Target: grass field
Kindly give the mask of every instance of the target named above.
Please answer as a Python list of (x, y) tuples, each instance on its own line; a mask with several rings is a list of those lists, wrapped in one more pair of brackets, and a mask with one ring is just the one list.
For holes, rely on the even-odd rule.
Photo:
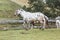
[(4, 10), (8, 11), (9, 10), (13, 10), (21, 7), (21, 6), (15, 3), (10, 0), (0, 0), (0, 10)]
[[(10, 30), (4, 31), (0, 30), (0, 40), (60, 40), (60, 29), (45, 29), (44, 31), (37, 29), (32, 29), (27, 31), (25, 30)], [(21, 6), (9, 0), (0, 0), (0, 20), (6, 18), (10, 18), (8, 19), (13, 18), (11, 19), (16, 18), (18, 17), (13, 16), (16, 9), (21, 8)], [(0, 25), (0, 27), (10, 27), (15, 25), (13, 24), (8, 24), (4, 25)], [(20, 25), (18, 24), (17, 24), (18, 26)]]
[(60, 40), (60, 29), (45, 29), (44, 31), (37, 29), (32, 29), (28, 31), (24, 30), (10, 30), (4, 31), (0, 31), (0, 40)]
[(15, 12), (15, 10), (21, 8), (21, 6), (15, 3), (10, 0), (0, 0), (0, 18), (14, 18), (14, 16), (13, 16)]

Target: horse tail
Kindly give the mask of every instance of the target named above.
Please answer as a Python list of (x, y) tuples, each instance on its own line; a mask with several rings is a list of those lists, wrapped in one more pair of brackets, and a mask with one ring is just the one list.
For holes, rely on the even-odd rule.
[(48, 25), (48, 18), (49, 17), (45, 16), (44, 17), (46, 21), (46, 25)]

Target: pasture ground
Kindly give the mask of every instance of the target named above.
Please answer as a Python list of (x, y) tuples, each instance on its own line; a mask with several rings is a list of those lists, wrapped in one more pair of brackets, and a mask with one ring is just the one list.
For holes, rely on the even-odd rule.
[(15, 3), (10, 0), (0, 0), (0, 18), (16, 18), (14, 15), (16, 9), (22, 8), (21, 7), (21, 6)]
[(46, 29), (42, 31), (43, 30), (36, 29), (32, 29), (27, 31), (25, 30), (10, 30), (4, 31), (0, 31), (0, 40), (60, 40), (60, 29), (54, 29), (56, 28), (52, 29)]

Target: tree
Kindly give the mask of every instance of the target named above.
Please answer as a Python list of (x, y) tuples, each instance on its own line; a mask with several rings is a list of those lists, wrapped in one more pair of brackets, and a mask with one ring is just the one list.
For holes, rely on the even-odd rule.
[[(23, 8), (28, 11), (33, 12), (41, 12), (48, 16), (49, 17), (53, 18), (59, 15), (60, 15), (60, 0), (46, 0), (46, 4), (44, 4), (43, 0), (28, 0), (29, 7), (27, 8), (24, 6)], [(48, 8), (48, 9), (47, 10), (47, 8)]]
[(48, 6), (54, 8), (52, 7), (56, 8), (59, 8), (60, 10), (59, 6), (60, 8), (60, 0), (47, 0), (47, 2)]
[(33, 12), (42, 12), (44, 7), (44, 2), (43, 4), (42, 0), (28, 0), (29, 7), (27, 8)]
[[(51, 8), (51, 10), (49, 11), (53, 11), (51, 13), (51, 16), (55, 17), (59, 15), (60, 17), (60, 0), (45, 0), (48, 2), (45, 2), (49, 5), (47, 6)], [(56, 11), (56, 9), (57, 9), (57, 10)]]

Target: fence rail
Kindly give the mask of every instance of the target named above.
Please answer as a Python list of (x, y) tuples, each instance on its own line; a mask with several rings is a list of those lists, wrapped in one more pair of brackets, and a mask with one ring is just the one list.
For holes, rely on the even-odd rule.
[(50, 22), (55, 23), (56, 20), (54, 20), (51, 19), (47, 21)]
[[(23, 20), (19, 20), (11, 19), (12, 20), (8, 19), (10, 20), (4, 19), (6, 20), (0, 20), (0, 24), (7, 24), (18, 23), (23, 23), (24, 21)], [(0, 30), (4, 30), (11, 29), (23, 29), (25, 28), (21, 27), (22, 25), (19, 26), (17, 27), (18, 26), (14, 27), (16, 26), (12, 27), (14, 26), (8, 27), (0, 27)], [(54, 23), (56, 21), (54, 20), (48, 20), (49, 23)], [(52, 26), (51, 25), (51, 27), (52, 27)], [(54, 27), (55, 27), (55, 26), (54, 25)]]
[[(4, 24), (13, 23), (23, 23), (25, 21), (21, 20), (17, 20), (13, 19), (15, 20), (0, 20), (0, 24)], [(56, 22), (54, 21), (56, 20), (48, 20), (49, 24), (51, 22), (52, 23)]]
[(25, 21), (21, 20), (0, 20), (0, 24), (4, 24), (13, 23), (23, 23)]

